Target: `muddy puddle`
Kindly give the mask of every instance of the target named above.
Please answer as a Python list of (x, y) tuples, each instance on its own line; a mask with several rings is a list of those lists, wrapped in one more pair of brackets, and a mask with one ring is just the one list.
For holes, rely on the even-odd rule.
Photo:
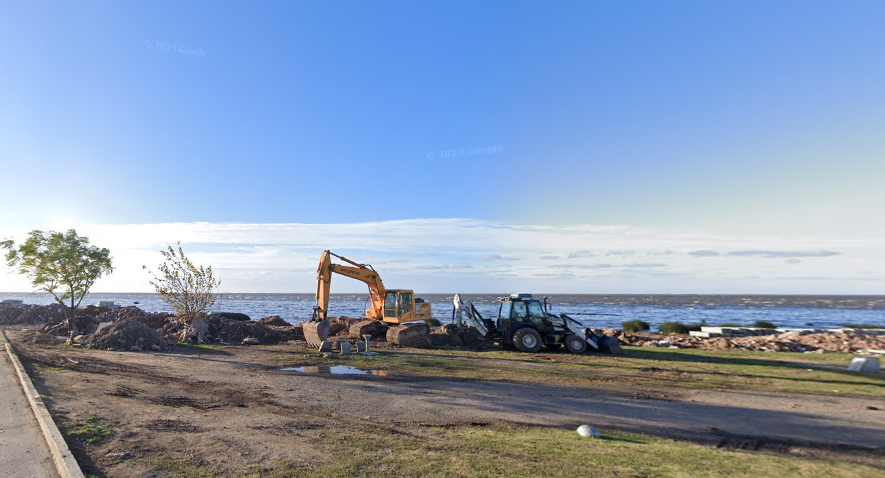
[(281, 371), (294, 372), (309, 374), (349, 375), (364, 375), (387, 376), (387, 372), (382, 370), (365, 370), (350, 366), (343, 365), (327, 366), (323, 365), (321, 366), (309, 366), (282, 368)]

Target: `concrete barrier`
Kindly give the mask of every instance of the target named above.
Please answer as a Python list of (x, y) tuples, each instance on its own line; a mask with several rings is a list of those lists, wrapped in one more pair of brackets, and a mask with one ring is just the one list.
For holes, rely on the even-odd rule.
[(45, 438), (57, 470), (62, 478), (85, 478), (83, 473), (68, 447), (56, 425), (25, 370), (13, 348), (8, 342), (4, 332), (0, 332), (0, 336), (22, 385), (24, 393), (33, 411)]

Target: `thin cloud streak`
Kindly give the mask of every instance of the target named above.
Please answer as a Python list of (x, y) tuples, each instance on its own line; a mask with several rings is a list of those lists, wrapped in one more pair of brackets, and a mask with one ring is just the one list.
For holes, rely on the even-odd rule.
[[(885, 242), (879, 239), (740, 236), (723, 236), (694, 231), (669, 231), (623, 226), (577, 225), (521, 225), (471, 219), (418, 219), (344, 224), (171, 223), (115, 225), (76, 225), (79, 234), (88, 236), (93, 244), (111, 248), (117, 272), (97, 285), (97, 291), (150, 291), (140, 265), (155, 266), (161, 259), (158, 251), (178, 240), (195, 263), (209, 265), (231, 277), (222, 277), (229, 291), (282, 292), (311, 291), (314, 287), (316, 265), (320, 252), (326, 248), (357, 261), (378, 264), (386, 283), (433, 292), (450, 292), (448, 284), (457, 284), (465, 290), (506, 290), (529, 287), (535, 290), (583, 292), (656, 292), (755, 291), (775, 293), (785, 288), (782, 276), (833, 276), (834, 293), (840, 280), (850, 278), (856, 290), (857, 283), (868, 279), (874, 292), (872, 276), (860, 272), (885, 266)], [(27, 284), (15, 276), (0, 273), (0, 290), (28, 290)], [(336, 291), (361, 291), (361, 283), (344, 280), (336, 282)], [(22, 240), (28, 231), (3, 229), (0, 236)], [(607, 261), (591, 262), (602, 255)], [(808, 259), (799, 263), (785, 259)]]

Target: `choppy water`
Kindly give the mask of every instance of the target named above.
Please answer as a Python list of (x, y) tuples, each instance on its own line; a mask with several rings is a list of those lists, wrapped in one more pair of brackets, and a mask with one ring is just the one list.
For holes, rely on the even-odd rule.
[[(622, 321), (637, 319), (643, 320), (654, 326), (667, 321), (691, 323), (705, 321), (709, 324), (735, 323), (749, 325), (758, 320), (766, 320), (783, 327), (836, 327), (849, 323), (865, 323), (885, 326), (885, 296), (792, 296), (692, 295), (631, 295), (549, 294), (549, 302), (552, 313), (567, 313), (591, 327), (619, 327)], [(217, 303), (213, 310), (245, 313), (255, 320), (276, 314), (291, 323), (297, 323), (310, 318), (314, 301), (313, 294), (224, 294)], [(133, 293), (95, 293), (87, 297), (83, 304), (94, 304), (101, 300), (112, 300), (123, 306), (135, 305), (148, 312), (170, 311), (157, 294)], [(330, 303), (330, 316), (362, 317), (368, 304), (366, 294), (333, 294)], [(422, 298), (431, 303), (434, 317), (444, 323), (451, 320), (453, 294), (423, 294)], [(472, 301), (484, 316), (493, 317), (497, 310), (496, 298), (504, 294), (462, 294), (462, 299)], [(20, 299), (30, 304), (52, 304), (51, 296), (44, 294), (14, 293), (0, 293), (0, 299)]]

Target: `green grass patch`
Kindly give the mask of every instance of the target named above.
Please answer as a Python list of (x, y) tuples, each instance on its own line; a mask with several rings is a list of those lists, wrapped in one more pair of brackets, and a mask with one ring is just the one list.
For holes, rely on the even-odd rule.
[(180, 459), (159, 458), (151, 461), (151, 465), (155, 471), (160, 471), (165, 478), (213, 478), (221, 475), (221, 471), (210, 467), (201, 466), (188, 460)]
[(225, 346), (220, 345), (204, 344), (195, 344), (181, 341), (177, 341), (177, 345), (186, 347), (190, 349), (206, 351), (218, 351), (223, 350)]
[(107, 438), (114, 434), (113, 430), (106, 425), (102, 420), (95, 416), (91, 415), (87, 415), (80, 420), (65, 423), (66, 435), (88, 445), (92, 445), (100, 443)]
[(758, 320), (754, 322), (753, 327), (757, 328), (770, 329), (776, 329), (777, 325), (769, 321), (762, 320)]
[(713, 351), (640, 347), (625, 347), (627, 354), (623, 356), (590, 353), (577, 355), (564, 352), (530, 354), (498, 349), (480, 352), (463, 350), (420, 350), (385, 351), (376, 356), (351, 356), (323, 359), (314, 354), (292, 354), (288, 361), (274, 361), (274, 367), (292, 367), (312, 365), (348, 365), (367, 370), (383, 370), (391, 377), (430, 377), (601, 388), (620, 389), (626, 381), (635, 386), (647, 386), (662, 389), (682, 388), (695, 389), (731, 389), (820, 394), (824, 395), (885, 397), (885, 376), (853, 373), (844, 370), (853, 355), (840, 353), (812, 354), (735, 351)]
[(841, 327), (855, 329), (885, 329), (885, 325), (872, 324), (858, 323), (850, 323), (846, 324), (842, 324)]
[(315, 468), (299, 468), (295, 465), (278, 464), (247, 476), (275, 478), (294, 476), (314, 477), (343, 476), (446, 476), (469, 477), (526, 476), (566, 477), (589, 476), (602, 478), (629, 477), (689, 478), (811, 476), (858, 478), (877, 475), (877, 469), (845, 460), (812, 458), (761, 452), (730, 451), (693, 443), (602, 429), (603, 439), (582, 438), (574, 430), (497, 424), (484, 427), (438, 428), (427, 427), (419, 437), (393, 433), (382, 425), (356, 428), (343, 439), (327, 438), (324, 445), (329, 455), (328, 465)]

